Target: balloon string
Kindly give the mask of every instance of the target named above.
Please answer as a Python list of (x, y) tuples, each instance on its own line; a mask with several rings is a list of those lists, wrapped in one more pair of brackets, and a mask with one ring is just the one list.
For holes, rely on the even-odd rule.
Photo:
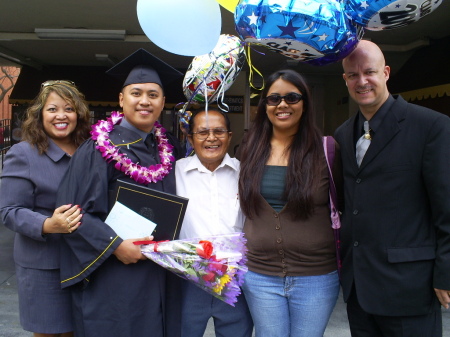
[[(225, 90), (225, 85), (228, 79), (234, 72), (235, 68), (237, 68), (238, 61), (235, 60), (232, 66), (229, 68), (221, 81), (221, 85), (217, 91), (211, 95), (211, 98), (217, 97), (217, 104), (219, 108), (223, 111), (228, 112), (229, 108), (227, 104), (223, 102), (224, 98)], [(238, 49), (242, 48), (242, 42), (232, 49), (222, 53), (216, 56), (213, 50), (210, 54), (215, 58), (213, 63), (210, 67), (210, 71), (212, 71), (219, 59), (224, 56), (229, 55), (234, 51)], [(234, 60), (234, 58), (230, 56), (231, 59)], [(239, 68), (236, 70), (238, 71), (241, 69)], [(208, 75), (209, 77), (209, 72)]]
[(225, 112), (227, 112), (229, 111), (229, 107), (224, 101), (224, 96), (225, 90), (221, 87), (218, 94), (217, 104), (219, 108), (220, 109)]
[[(217, 95), (217, 102), (218, 106), (222, 111), (227, 112), (229, 111), (229, 106), (224, 102), (225, 90), (225, 85), (230, 77), (231, 77), (235, 74), (238, 74), (243, 65), (243, 59), (239, 57), (233, 62), (233, 63), (227, 71), (222, 80), (222, 84), (219, 89)], [(227, 53), (224, 53), (218, 56), (217, 59), (222, 56), (232, 52), (236, 49), (239, 49), (243, 47), (240, 45), (231, 50)]]
[(258, 49), (252, 48), (251, 43), (245, 42), (243, 42), (245, 46), (247, 46), (253, 50), (254, 51), (264, 56), (266, 55), (266, 53), (256, 50)]
[[(264, 80), (264, 78), (260, 71), (252, 64), (251, 57), (251, 48), (249, 44), (247, 44), (247, 52), (245, 53), (249, 67), (249, 83), (252, 88), (256, 90), (263, 90), (265, 85)], [(262, 84), (260, 88), (258, 88), (253, 85), (254, 77), (254, 72), (258, 74), (262, 79)]]
[[(205, 108), (206, 118), (208, 114), (208, 89), (206, 81), (206, 77), (205, 76), (203, 80), (204, 86), (204, 92), (205, 104)], [(207, 119), (207, 124), (209, 129), (209, 124)], [(208, 74), (209, 76), (209, 71)]]
[[(207, 85), (206, 80), (209, 77), (220, 57), (224, 56), (228, 54), (231, 54), (234, 50), (242, 48), (242, 45), (239, 45), (234, 48), (226, 52), (224, 52), (216, 56), (213, 51), (209, 54), (214, 57), (214, 60), (210, 66), (207, 73), (204, 76), (202, 81), (198, 84), (188, 100), (188, 103), (192, 102), (199, 91), (201, 92), (202, 86), (204, 84), (204, 91), (205, 109), (209, 108), (208, 107), (208, 89)], [(222, 84), (219, 89), (212, 94), (210, 99), (216, 98), (222, 97), (222, 103), (217, 99), (219, 108), (224, 111), (230, 110), (227, 104), (223, 103), (224, 93), (225, 92), (223, 83), (226, 83), (226, 79), (234, 72), (232, 71), (237, 63), (234, 63), (232, 67), (231, 66), (224, 78), (221, 80)], [(195, 75), (190, 82), (186, 84), (188, 85), (195, 81)], [(225, 110), (221, 107), (221, 105), (226, 107)]]

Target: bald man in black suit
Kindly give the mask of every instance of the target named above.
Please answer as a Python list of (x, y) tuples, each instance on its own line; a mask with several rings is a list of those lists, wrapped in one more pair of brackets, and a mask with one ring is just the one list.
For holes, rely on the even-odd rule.
[[(342, 217), (342, 284), (352, 336), (427, 337), (442, 336), (442, 321), (440, 305), (449, 308), (450, 298), (450, 118), (432, 110), (408, 103), (402, 97), (389, 94), (387, 86), (390, 70), (379, 47), (372, 42), (361, 40), (353, 52), (343, 60), (344, 77), (350, 96), (358, 103), (359, 111), (336, 130), (335, 137), (340, 146), (344, 173), (345, 207)], [(368, 124), (364, 135), (370, 144), (359, 166), (356, 160), (358, 139), (363, 135), (363, 125), (367, 120)]]

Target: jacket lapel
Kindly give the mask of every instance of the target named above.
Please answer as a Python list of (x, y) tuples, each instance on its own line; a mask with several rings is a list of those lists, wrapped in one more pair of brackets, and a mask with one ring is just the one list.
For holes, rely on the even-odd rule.
[(344, 145), (341, 149), (342, 157), (346, 158), (347, 162), (352, 163), (351, 165), (352, 169), (356, 172), (358, 168), (356, 161), (355, 150), (354, 144), (357, 142), (354, 139), (354, 126), (356, 119), (357, 113), (348, 120), (344, 126), (343, 133), (345, 138)]
[(359, 170), (363, 170), (365, 166), (369, 164), (383, 149), (385, 147), (390, 143), (400, 130), (400, 122), (405, 119), (406, 107), (406, 102), (399, 96), (396, 101), (391, 107), (391, 108), (386, 114), (380, 125), (380, 129), (376, 131), (376, 132), (367, 151), (359, 168)]

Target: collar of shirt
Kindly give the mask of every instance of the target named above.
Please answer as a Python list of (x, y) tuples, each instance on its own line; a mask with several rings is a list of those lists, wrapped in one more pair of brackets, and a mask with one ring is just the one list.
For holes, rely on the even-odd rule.
[(144, 142), (148, 134), (153, 133), (155, 133), (154, 132), (153, 128), (152, 131), (150, 133), (146, 133), (146, 132), (141, 130), (137, 128), (131, 124), (126, 120), (126, 117), (124, 117), (121, 122), (120, 124), (121, 126), (130, 130), (137, 133), (142, 139)]
[[(372, 134), (376, 134), (377, 130), (378, 130), (384, 118), (391, 107), (395, 100), (391, 94), (388, 98), (369, 121), (369, 127)], [(355, 135), (355, 139), (357, 140), (361, 137), (363, 130), (363, 125), (366, 120), (360, 111), (358, 111), (358, 115), (356, 124)]]
[(200, 237), (229, 233), (237, 231), (242, 231), (244, 219), (240, 206), (238, 195), (238, 191), (239, 161), (226, 155), (222, 161), (221, 165), (213, 172), (206, 169), (201, 163), (197, 156), (193, 156), (178, 160), (175, 166), (176, 182), (176, 193), (181, 196), (189, 198), (189, 202), (180, 232), (180, 239)]
[(57, 162), (63, 158), (65, 156), (70, 157), (69, 155), (58, 146), (57, 146), (51, 138), (48, 138), (48, 145), (49, 145), (45, 153), (49, 158), (55, 162)]
[[(207, 169), (204, 166), (199, 159), (197, 155), (195, 155), (189, 158), (192, 158), (188, 164), (184, 169), (184, 172), (187, 172), (191, 170), (198, 170), (201, 172), (212, 172)], [(239, 167), (237, 167), (234, 161), (233, 162), (227, 152), (220, 165), (216, 168), (214, 172), (220, 169), (225, 166), (228, 166), (234, 170), (237, 171), (239, 170)]]

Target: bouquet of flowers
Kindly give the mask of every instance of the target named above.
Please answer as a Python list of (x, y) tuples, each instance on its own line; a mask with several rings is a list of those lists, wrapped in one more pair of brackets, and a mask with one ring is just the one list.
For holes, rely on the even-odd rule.
[(137, 245), (141, 245), (141, 251), (148, 258), (179, 276), (194, 283), (199, 287), (216, 297), (233, 306), (241, 292), (240, 287), (243, 283), (243, 276), (247, 272), (246, 261), (246, 240), (242, 233), (236, 233), (217, 235), (199, 239), (180, 240), (153, 242), (155, 241), (139, 241), (133, 242)]

